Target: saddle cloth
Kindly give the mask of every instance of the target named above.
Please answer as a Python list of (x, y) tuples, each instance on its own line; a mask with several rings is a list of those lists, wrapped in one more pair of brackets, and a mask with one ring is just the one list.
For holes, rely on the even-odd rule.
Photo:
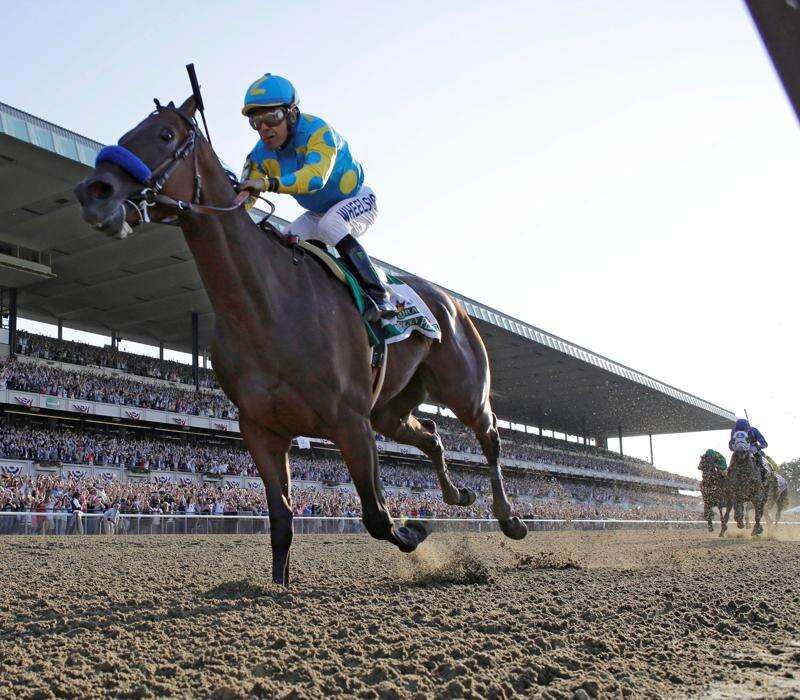
[(788, 490), (788, 482), (783, 476), (779, 474), (775, 474), (776, 482), (776, 497), (780, 498), (781, 495)]
[[(392, 319), (380, 321), (386, 345), (399, 342), (409, 337), (414, 331), (437, 341), (441, 341), (441, 328), (427, 304), (423, 300), (408, 284), (395, 276), (376, 268), (390, 295), (392, 301), (398, 309), (398, 316)], [(363, 316), (367, 303), (364, 293), (356, 279), (343, 262), (316, 246), (301, 240), (297, 245), (302, 249), (315, 257), (340, 281), (348, 287), (359, 312)], [(369, 324), (365, 322), (371, 345), (376, 345), (381, 342)]]

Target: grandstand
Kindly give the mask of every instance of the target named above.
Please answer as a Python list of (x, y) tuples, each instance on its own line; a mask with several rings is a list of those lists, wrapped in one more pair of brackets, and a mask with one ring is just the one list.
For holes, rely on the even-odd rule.
[[(259, 482), (238, 435), (237, 411), (217, 387), (206, 353), (214, 322), (212, 309), (180, 230), (164, 225), (147, 226), (125, 241), (112, 240), (88, 228), (81, 220), (71, 188), (88, 173), (101, 144), (0, 103), (0, 304), (8, 321), (0, 336), (0, 395), (2, 418), (0, 469), (25, 486), (15, 500), (17, 506), (35, 481), (86, 478), (129, 484), (143, 476), (148, 483), (199, 489), (224, 487), (249, 493)], [(658, 470), (649, 463), (607, 451), (607, 436), (623, 436), (730, 428), (734, 417), (731, 412), (452, 291), (465, 307), (486, 341), (493, 373), (494, 406), (500, 418), (521, 429), (504, 429), (504, 463), (510, 470), (510, 488), (520, 513), (536, 514), (555, 498), (568, 515), (593, 512), (638, 513), (653, 507), (691, 512), (697, 503), (680, 496), (679, 489), (696, 489), (696, 481)], [(433, 506), (436, 486), (416, 449), (379, 441), (386, 485), (396, 499), (395, 510), (450, 513), (444, 506)], [(300, 489), (345, 501), (353, 496), (332, 444), (300, 438), (292, 451)], [(439, 416), (449, 460), (463, 482), (480, 486), (482, 458), (473, 439), (455, 421)], [(64, 327), (111, 336), (111, 343), (103, 349), (62, 340)], [(53, 324), (58, 330), (53, 339), (16, 330), (18, 316)], [(159, 347), (160, 359), (142, 357), (118, 350), (122, 338)], [(192, 353), (191, 367), (162, 359), (165, 348)], [(480, 498), (472, 515), (478, 518), (487, 511)], [(320, 477), (319, 464), (329, 464), (327, 478)], [(379, 263), (391, 272), (403, 272), (389, 263)], [(334, 508), (344, 512), (353, 505), (349, 501)]]

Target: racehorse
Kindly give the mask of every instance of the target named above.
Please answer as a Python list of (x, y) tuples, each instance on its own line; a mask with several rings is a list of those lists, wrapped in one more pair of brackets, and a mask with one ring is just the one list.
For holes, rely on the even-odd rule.
[(724, 536), (729, 518), (731, 509), (735, 507), (735, 517), (739, 528), (744, 528), (744, 503), (748, 501), (753, 505), (755, 516), (755, 524), (751, 535), (758, 535), (763, 533), (761, 521), (768, 492), (768, 487), (762, 481), (761, 469), (757, 463), (753, 454), (748, 450), (737, 450), (733, 452), (725, 484), (726, 509), (722, 521), (720, 537)]
[[(781, 514), (788, 504), (789, 496), (787, 480), (777, 472), (777, 465), (771, 457), (764, 455), (764, 459), (768, 461), (772, 467), (771, 473), (768, 478), (767, 489), (767, 495), (764, 508), (764, 513), (770, 529), (776, 529), (780, 520)], [(770, 523), (769, 512), (774, 509), (774, 517)]]
[(372, 537), (390, 542), (404, 552), (412, 552), (430, 532), (429, 523), (411, 520), (397, 527), (388, 513), (379, 478), (378, 455), (373, 431), (421, 450), (433, 462), (446, 504), (468, 506), (475, 501), (474, 491), (454, 485), (444, 459), (442, 441), (432, 420), (415, 418), (411, 411), (428, 398), (448, 407), (475, 435), (487, 460), (492, 491), (492, 509), (505, 536), (520, 540), (528, 533), (525, 524), (512, 514), (500, 468), (500, 438), (490, 400), (490, 369), (483, 341), (463, 308), (449, 295), (431, 283), (409, 275), (403, 278), (426, 302), (442, 327), (441, 342), (416, 334), (392, 346), (380, 394), (373, 399), (374, 374), (365, 327), (346, 287), (315, 261), (293, 264), (293, 251), (276, 235), (256, 226), (245, 211), (228, 175), (196, 124), (196, 98), (191, 97), (179, 107), (161, 105), (128, 133), (75, 189), (85, 222), (111, 233), (125, 223), (134, 227), (141, 219), (159, 222), (176, 215), (217, 317), (210, 354), (221, 387), (240, 411), (240, 431), (265, 485), (271, 530), (273, 582), (288, 585), (293, 524), (288, 453), (293, 438), (300, 435), (328, 439), (338, 444), (361, 501), (364, 526)]
[(703, 501), (704, 511), (704, 518), (707, 522), (709, 532), (713, 532), (713, 511), (715, 507), (719, 510), (721, 524), (723, 519), (723, 509), (725, 505), (725, 478), (713, 461), (704, 454), (698, 467), (702, 474), (700, 489)]

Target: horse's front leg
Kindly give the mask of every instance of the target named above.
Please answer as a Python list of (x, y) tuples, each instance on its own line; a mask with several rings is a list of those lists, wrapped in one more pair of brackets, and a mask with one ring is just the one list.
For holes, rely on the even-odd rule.
[(379, 478), (378, 454), (371, 425), (366, 418), (360, 419), (354, 418), (350, 423), (342, 422), (340, 432), (336, 439), (359, 496), (362, 508), (362, 522), (371, 536), (377, 539), (390, 541), (404, 552), (412, 552), (429, 534), (428, 523), (416, 521), (407, 521), (404, 526), (395, 527), (384, 500)]
[(755, 518), (755, 524), (752, 533), (754, 537), (763, 533), (762, 518), (764, 514), (764, 509), (765, 503), (763, 498), (759, 498), (754, 504)]
[(721, 527), (719, 537), (724, 537), (732, 508), (734, 503), (730, 500), (726, 501), (726, 506), (724, 516), (721, 513)]
[(713, 531), (713, 507), (709, 501), (704, 499), (704, 517), (707, 522), (708, 529), (709, 533)]
[(240, 419), (240, 429), (246, 445), (255, 462), (265, 487), (269, 514), (270, 534), (272, 549), (272, 579), (276, 584), (289, 585), (289, 574), (290, 550), (293, 537), (293, 516), (290, 491), (291, 478), (288, 455), (291, 439), (277, 435), (249, 420)]
[(736, 501), (734, 507), (734, 511), (736, 523), (738, 528), (741, 529), (745, 527), (744, 519), (746, 515), (746, 504), (742, 501)]

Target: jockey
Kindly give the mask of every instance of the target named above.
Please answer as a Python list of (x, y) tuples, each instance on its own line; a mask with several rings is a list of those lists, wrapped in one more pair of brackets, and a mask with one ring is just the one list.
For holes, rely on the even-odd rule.
[(701, 463), (698, 468), (702, 470), (704, 465), (713, 466), (725, 473), (728, 467), (725, 457), (720, 453), (713, 449), (709, 449), (701, 456)]
[[(363, 168), (351, 155), (347, 142), (322, 119), (298, 111), (298, 95), (291, 83), (283, 77), (267, 73), (252, 84), (247, 90), (242, 111), (261, 138), (248, 156), (239, 188), (255, 195), (265, 191), (292, 195), (306, 211), (289, 226), (288, 234), (297, 236), (302, 240), (314, 240), (335, 248), (376, 307), (366, 313), (368, 321), (397, 316), (397, 310), (393, 304), (366, 252), (356, 239), (372, 225), (377, 215), (376, 197), (371, 188), (365, 185)], [(251, 197), (248, 208), (255, 204), (255, 197)]]
[(755, 458), (761, 469), (765, 477), (772, 471), (762, 451), (769, 445), (758, 429), (750, 425), (748, 420), (738, 418), (731, 432), (729, 443), (729, 449), (734, 450), (734, 434), (738, 432), (745, 432), (750, 446), (750, 452), (754, 454)]

